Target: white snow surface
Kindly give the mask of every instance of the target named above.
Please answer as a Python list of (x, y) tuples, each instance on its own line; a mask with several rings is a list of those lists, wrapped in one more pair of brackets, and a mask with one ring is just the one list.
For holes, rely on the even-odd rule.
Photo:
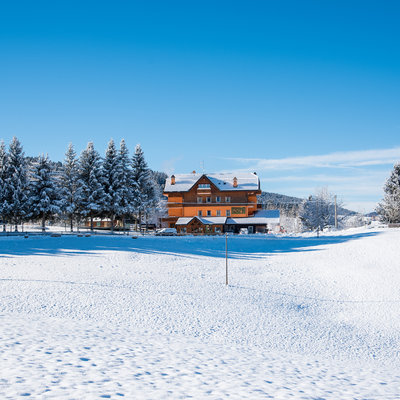
[(225, 288), (225, 239), (221, 237), (141, 237), (135, 240), (125, 236), (0, 237), (0, 398), (71, 399), (127, 398), (132, 399), (204, 399), (400, 399), (400, 266), (399, 255), (400, 229), (353, 230), (314, 237), (229, 236), (229, 286)]

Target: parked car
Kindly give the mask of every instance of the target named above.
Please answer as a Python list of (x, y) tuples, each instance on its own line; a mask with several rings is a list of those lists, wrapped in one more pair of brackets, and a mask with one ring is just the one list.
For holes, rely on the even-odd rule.
[(177, 231), (176, 228), (162, 228), (157, 231), (155, 235), (158, 236), (173, 236), (177, 235)]

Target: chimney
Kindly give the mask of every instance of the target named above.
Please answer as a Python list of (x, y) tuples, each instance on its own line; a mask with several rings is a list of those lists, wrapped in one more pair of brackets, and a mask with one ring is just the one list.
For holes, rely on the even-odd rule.
[(175, 175), (172, 175), (171, 178), (171, 185), (175, 185)]
[(237, 177), (234, 177), (233, 180), (233, 187), (237, 188), (236, 187), (238, 186)]
[(196, 171), (194, 170), (193, 169), (192, 174), (196, 174)]

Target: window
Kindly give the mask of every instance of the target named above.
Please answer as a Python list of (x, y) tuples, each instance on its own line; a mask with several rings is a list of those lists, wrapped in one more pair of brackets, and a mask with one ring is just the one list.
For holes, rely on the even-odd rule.
[(181, 233), (186, 233), (186, 227), (182, 227), (180, 230)]
[(211, 203), (211, 197), (207, 197), (206, 199), (206, 203)]
[(197, 203), (202, 203), (202, 197), (197, 197)]
[(198, 212), (198, 216), (201, 217), (202, 217), (202, 212), (200, 209)]
[(209, 216), (210, 218), (211, 214), (211, 210), (207, 210), (207, 216)]
[(218, 204), (221, 200), (221, 197), (219, 196), (216, 197), (216, 201)]
[(210, 184), (199, 184), (198, 187), (200, 189), (210, 189)]
[(217, 226), (215, 228), (215, 233), (221, 233), (221, 227)]
[(230, 196), (226, 196), (228, 197), (225, 197), (225, 201), (228, 203), (232, 202), (231, 201), (231, 197)]
[(226, 216), (229, 217), (230, 217), (231, 213), (230, 210), (226, 210)]
[(219, 210), (216, 211), (216, 216), (219, 216), (217, 217), (221, 216), (221, 211)]

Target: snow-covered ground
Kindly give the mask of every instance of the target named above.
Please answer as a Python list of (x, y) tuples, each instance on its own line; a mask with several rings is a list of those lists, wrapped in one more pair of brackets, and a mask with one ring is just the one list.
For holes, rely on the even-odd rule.
[(135, 240), (125, 236), (59, 237), (0, 237), (0, 398), (87, 399), (107, 398), (150, 399), (180, 398), (285, 399), (400, 399), (400, 230), (378, 230), (354, 229), (345, 232), (314, 237), (229, 237), (229, 286), (225, 287), (225, 243), (223, 237), (141, 237)]

